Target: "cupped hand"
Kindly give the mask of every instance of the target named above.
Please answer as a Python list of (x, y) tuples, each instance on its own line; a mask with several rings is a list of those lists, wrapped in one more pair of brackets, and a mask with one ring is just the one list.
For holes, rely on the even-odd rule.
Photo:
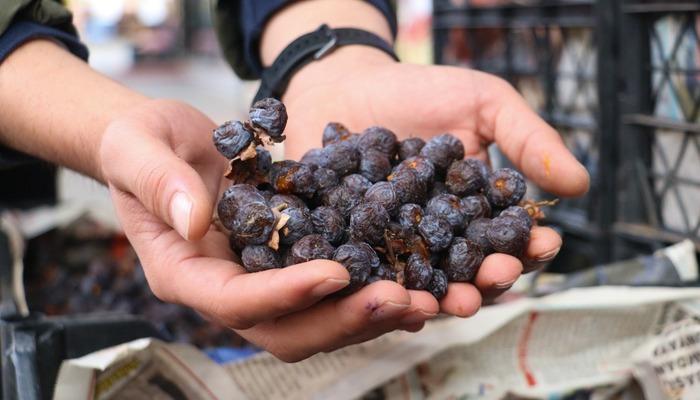
[(198, 111), (184, 104), (170, 101), (149, 101), (112, 122), (104, 133), (100, 151), (102, 174), (109, 187), (122, 227), (139, 256), (152, 291), (162, 300), (192, 307), (208, 318), (236, 330), (242, 336), (286, 361), (300, 360), (321, 351), (328, 351), (353, 343), (364, 341), (396, 329), (415, 330), (439, 311), (428, 293), (409, 293), (393, 282), (379, 282), (347, 297), (326, 297), (349, 284), (349, 275), (341, 265), (331, 261), (321, 260), (280, 269), (248, 274), (234, 259), (226, 236), (211, 223), (214, 206), (223, 187), (222, 177), (227, 161), (215, 151), (211, 138), (214, 123)]
[[(289, 116), (287, 135), (291, 139), (286, 142), (287, 157), (299, 159), (308, 148), (319, 147), (321, 132), (328, 121), (341, 122), (352, 131), (359, 132), (372, 125), (386, 126), (402, 138), (417, 136), (426, 139), (448, 131), (464, 142), (466, 156), (488, 161), (487, 147), (495, 142), (510, 161), (530, 179), (549, 192), (565, 197), (581, 195), (587, 191), (589, 183), (588, 173), (566, 148), (557, 132), (532, 111), (521, 96), (506, 82), (492, 75), (468, 69), (442, 66), (424, 66), (396, 63), (380, 53), (357, 49), (341, 49), (344, 53), (326, 61), (305, 67), (291, 83), (285, 99)], [(463, 316), (472, 314), (485, 298), (491, 299), (509, 288), (521, 274), (538, 268), (554, 258), (562, 245), (560, 236), (551, 228), (535, 226), (531, 233), (531, 239), (524, 260), (502, 254), (494, 254), (487, 257), (473, 283), (450, 283), (447, 296), (440, 302), (440, 311)]]

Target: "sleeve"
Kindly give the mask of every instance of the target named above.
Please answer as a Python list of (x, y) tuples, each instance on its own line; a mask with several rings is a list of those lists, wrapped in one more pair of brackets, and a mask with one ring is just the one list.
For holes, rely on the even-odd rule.
[[(80, 41), (72, 21), (72, 14), (58, 2), (49, 0), (3, 0), (0, 9), (0, 66), (10, 53), (29, 40), (40, 38), (52, 39), (83, 60), (88, 59), (88, 50)], [(56, 196), (55, 167), (22, 153), (0, 146), (0, 200), (0, 207), (23, 208), (55, 201)], [(25, 182), (33, 182), (28, 187)]]
[(29, 21), (59, 30), (73, 36), (77, 36), (77, 32), (72, 23), (72, 13), (58, 1), (50, 0), (2, 0), (2, 7), (0, 7), (0, 36), (8, 29), (13, 22), (18, 21)]
[(72, 53), (83, 60), (88, 60), (88, 50), (79, 40), (77, 36), (58, 29), (33, 22), (19, 20), (11, 24), (0, 36), (0, 64), (13, 51), (27, 41), (38, 38), (49, 38), (58, 41)]
[[(224, 56), (239, 77), (243, 79), (258, 79), (263, 68), (259, 55), (258, 47), (261, 34), (265, 24), (272, 15), (287, 4), (289, 0), (215, 0), (213, 6), (214, 24)], [(386, 0), (368, 0), (368, 2), (378, 8), (386, 17), (390, 24), (393, 34), (396, 35), (397, 23), (392, 1)]]

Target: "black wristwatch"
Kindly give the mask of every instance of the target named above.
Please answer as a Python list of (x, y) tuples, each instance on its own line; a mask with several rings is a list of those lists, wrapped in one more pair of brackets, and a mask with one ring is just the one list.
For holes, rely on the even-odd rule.
[(296, 71), (310, 62), (321, 59), (338, 47), (348, 45), (364, 45), (374, 47), (385, 52), (397, 61), (400, 61), (393, 50), (392, 46), (380, 37), (370, 32), (352, 28), (343, 28), (333, 29), (324, 23), (317, 30), (299, 37), (291, 43), (280, 53), (271, 66), (263, 71), (261, 75), (261, 84), (253, 102), (269, 97), (280, 98), (285, 91), (289, 82)]

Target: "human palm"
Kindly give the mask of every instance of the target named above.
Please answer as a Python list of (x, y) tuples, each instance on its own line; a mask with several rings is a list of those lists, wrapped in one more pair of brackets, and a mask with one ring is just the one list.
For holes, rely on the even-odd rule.
[[(213, 208), (223, 187), (222, 178), (226, 160), (215, 152), (210, 135), (215, 125), (199, 112), (181, 103), (154, 101), (113, 122), (104, 134), (101, 149), (103, 175), (109, 186), (122, 227), (139, 256), (152, 291), (162, 300), (192, 307), (208, 318), (236, 330), (247, 339), (285, 360), (292, 361), (372, 338), (395, 329), (417, 330), (438, 312), (437, 304), (427, 292), (408, 292), (394, 282), (381, 282), (344, 298), (325, 299), (328, 295), (341, 289), (349, 284), (349, 275), (341, 265), (327, 260), (318, 260), (281, 269), (246, 274), (229, 249), (227, 237), (211, 223)], [(185, 201), (178, 201), (178, 193), (186, 196)]]
[[(492, 75), (462, 68), (439, 66), (425, 66), (387, 62), (381, 62), (351, 71), (338, 80), (321, 84), (292, 84), (286, 100), (289, 116), (287, 135), (300, 140), (289, 140), (286, 145), (287, 156), (298, 159), (309, 148), (318, 146), (323, 128), (328, 121), (342, 122), (352, 131), (359, 132), (372, 125), (379, 125), (389, 128), (401, 138), (415, 136), (427, 139), (440, 133), (449, 132), (460, 138), (464, 144), (466, 157), (476, 157), (488, 162), (488, 146), (495, 142), (508, 158), (533, 181), (549, 192), (563, 196), (575, 196), (583, 194), (588, 189), (589, 178), (587, 172), (566, 148), (557, 132), (537, 116), (514, 89), (506, 82)], [(498, 287), (508, 287), (521, 271), (529, 271), (541, 266), (555, 256), (561, 245), (561, 239), (553, 230), (536, 226), (531, 233), (531, 240), (525, 258), (520, 260), (500, 254), (487, 257), (482, 270), (475, 282), (480, 291), (490, 297), (501, 292)], [(455, 313), (466, 299), (455, 288), (441, 304), (442, 311)]]
[(556, 131), (539, 118), (509, 84), (492, 75), (457, 67), (412, 65), (391, 62), (371, 66), (346, 75), (335, 83), (304, 87), (285, 99), (290, 117), (287, 130), (290, 139), (286, 144), (287, 156), (298, 159), (308, 148), (319, 146), (322, 129), (328, 121), (336, 121), (345, 124), (350, 130), (359, 132), (372, 125), (382, 125), (392, 130), (401, 138), (416, 136), (428, 139), (436, 134), (451, 132), (464, 142), (466, 155), (486, 159), (488, 145), (495, 142), (511, 161), (531, 179), (548, 191), (563, 196), (576, 196), (585, 193), (588, 187), (588, 174), (565, 147)]

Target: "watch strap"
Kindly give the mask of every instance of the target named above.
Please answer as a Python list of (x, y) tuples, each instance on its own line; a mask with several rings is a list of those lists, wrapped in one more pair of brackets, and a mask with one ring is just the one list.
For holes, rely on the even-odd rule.
[(280, 53), (271, 66), (262, 71), (260, 87), (253, 102), (269, 97), (280, 98), (285, 91), (289, 82), (296, 71), (306, 64), (320, 59), (329, 54), (338, 47), (348, 45), (364, 45), (374, 47), (385, 52), (397, 61), (399, 60), (393, 50), (392, 46), (376, 34), (363, 30), (352, 28), (343, 28), (333, 29), (324, 23), (317, 30), (303, 35), (293, 41)]

